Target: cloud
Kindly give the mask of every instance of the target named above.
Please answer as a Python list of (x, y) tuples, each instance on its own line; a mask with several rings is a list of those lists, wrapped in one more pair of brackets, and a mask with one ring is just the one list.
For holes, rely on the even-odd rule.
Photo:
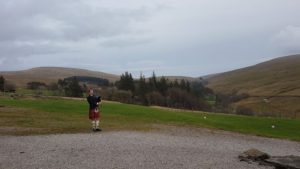
[(103, 46), (108, 47), (126, 47), (131, 46), (144, 45), (153, 41), (153, 39), (152, 37), (144, 36), (124, 35), (126, 36), (119, 36), (111, 38), (106, 39), (99, 43)]
[[(87, 2), (77, 0), (71, 1), (60, 1), (56, 0), (50, 1), (28, 0), (24, 1), (16, 1), (1, 1), (0, 7), (1, 11), (1, 28), (0, 40), (30, 40), (59, 39), (75, 41), (89, 38), (106, 37), (116, 36), (118, 35), (125, 34), (131, 31), (130, 25), (135, 22), (140, 22), (146, 19), (149, 14), (149, 10), (145, 7), (141, 6), (134, 9), (123, 8), (117, 9), (106, 8), (100, 6), (96, 7), (92, 6), (96, 0), (87, 1)], [(88, 2), (94, 2), (92, 3), (86, 3)]]
[[(248, 1), (230, 0), (226, 1), (218, 0), (203, 0), (199, 1), (189, 0), (102, 0), (0, 0), (0, 70), (8, 70), (28, 68), (39, 66), (63, 66), (85, 68), (102, 71), (122, 73), (127, 70), (138, 72), (143, 71), (151, 73), (153, 69), (162, 75), (181, 75), (196, 76), (224, 71), (249, 65), (274, 56), (281, 56), (299, 51), (299, 33), (300, 1), (290, 0), (282, 0), (276, 1), (268, 0), (262, 1), (258, 0)], [(273, 41), (270, 46), (271, 36)], [(160, 61), (158, 63), (148, 61)]]
[(32, 55), (38, 55), (77, 51), (90, 49), (87, 44), (95, 48), (101, 46), (114, 46), (118, 47), (123, 46), (133, 46), (138, 44), (147, 43), (152, 40), (149, 37), (145, 38), (144, 33), (133, 27), (138, 23), (143, 22), (155, 12), (155, 8), (150, 6), (136, 5), (130, 8), (121, 6), (117, 8), (107, 4), (103, 1), (93, 0), (86, 1), (82, 0), (68, 0), (64, 1), (54, 0), (49, 1), (31, 0), (26, 0), (22, 1), (16, 0), (4, 1), (0, 0), (0, 57), (9, 59), (12, 57), (26, 57)]
[(272, 44), (277, 47), (281, 50), (285, 52), (298, 53), (300, 52), (300, 27), (289, 25), (282, 30), (277, 33), (272, 39)]

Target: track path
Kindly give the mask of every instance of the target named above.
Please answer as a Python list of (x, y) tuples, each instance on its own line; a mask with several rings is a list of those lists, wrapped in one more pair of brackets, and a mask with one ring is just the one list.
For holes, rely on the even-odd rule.
[(244, 169), (271, 168), (253, 163), (253, 164), (238, 161), (238, 154), (250, 148), (255, 148), (273, 155), (296, 155), (300, 156), (300, 143), (291, 141), (251, 136), (220, 131), (184, 129), (178, 129), (174, 128), (165, 132), (143, 132), (127, 131), (78, 134), (45, 135), (39, 136), (0, 136), (0, 169), (33, 169), (37, 168), (50, 169), (75, 169), (92, 168), (115, 169), (151, 169), (155, 168), (166, 169), (201, 169)]

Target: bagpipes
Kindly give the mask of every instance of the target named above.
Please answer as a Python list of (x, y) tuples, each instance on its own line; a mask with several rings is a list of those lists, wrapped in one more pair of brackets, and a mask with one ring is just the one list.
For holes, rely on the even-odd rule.
[(96, 111), (98, 112), (102, 105), (101, 102), (101, 96), (98, 96), (96, 97), (97, 105)]
[(100, 103), (101, 101), (101, 96), (96, 97), (97, 99), (97, 103)]

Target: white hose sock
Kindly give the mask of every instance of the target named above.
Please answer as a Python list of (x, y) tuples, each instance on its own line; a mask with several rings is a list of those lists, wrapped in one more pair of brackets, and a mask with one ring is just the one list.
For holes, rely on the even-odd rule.
[(96, 128), (99, 128), (99, 120), (97, 120), (96, 123)]
[(92, 121), (92, 128), (95, 129), (96, 129), (96, 121)]

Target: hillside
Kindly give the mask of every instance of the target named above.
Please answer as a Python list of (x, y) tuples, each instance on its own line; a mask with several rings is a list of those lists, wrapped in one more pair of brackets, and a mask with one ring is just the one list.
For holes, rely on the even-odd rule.
[[(0, 76), (4, 76), (5, 79), (15, 84), (19, 87), (25, 87), (28, 82), (36, 81), (41, 82), (48, 84), (52, 82), (57, 82), (58, 79), (61, 79), (74, 76), (83, 76), (99, 78), (107, 79), (111, 82), (115, 82), (115, 81), (119, 80), (120, 76), (118, 75), (110, 74), (102, 72), (93, 71), (82, 69), (75, 68), (53, 67), (36, 67), (38, 68), (33, 68), (28, 70), (16, 71), (0, 71)], [(182, 79), (189, 81), (195, 81), (198, 79), (197, 78), (181, 76), (164, 76), (171, 81), (177, 80), (180, 82), (181, 78)], [(158, 79), (161, 77), (157, 77)]]
[(6, 71), (0, 72), (0, 75), (4, 76), (4, 78), (8, 81), (12, 82), (18, 86), (18, 87), (22, 87), (26, 86), (27, 83), (33, 81), (43, 82), (47, 84), (51, 83), (52, 82), (57, 82), (58, 79), (61, 79), (72, 76), (86, 76), (102, 78), (107, 79), (112, 82), (113, 82), (119, 79), (119, 76), (117, 75), (110, 74), (101, 72), (93, 71), (82, 69), (69, 68), (55, 67), (39, 67), (37, 68), (33, 68), (28, 70), (18, 71)]
[(298, 55), (294, 55), (282, 57), (265, 62), (252, 66), (245, 68), (223, 73), (212, 77), (207, 79), (209, 83), (208, 86), (219, 92), (228, 93), (235, 90), (241, 93), (247, 93), (253, 96), (300, 96), (300, 54)]
[(271, 115), (293, 117), (300, 117), (300, 55), (299, 55), (294, 55), (282, 57), (265, 62), (252, 66), (228, 72), (222, 73), (207, 79), (209, 84), (207, 86), (215, 90), (214, 91), (222, 93), (231, 93), (235, 91), (239, 93), (246, 93), (251, 96), (234, 104), (233, 107), (241, 106), (250, 108), (259, 114), (266, 115)]

